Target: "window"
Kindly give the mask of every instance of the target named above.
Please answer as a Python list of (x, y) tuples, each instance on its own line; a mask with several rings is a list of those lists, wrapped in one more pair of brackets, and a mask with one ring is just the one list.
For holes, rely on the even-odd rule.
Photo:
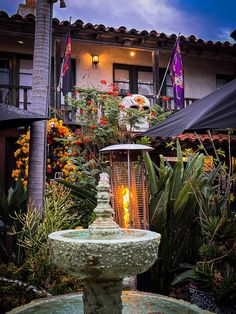
[(114, 64), (113, 67), (113, 80), (119, 89), (121, 95), (125, 95), (129, 92), (135, 94), (141, 94), (151, 99), (153, 95), (153, 79), (152, 68), (150, 67), (138, 66), (134, 65)]
[[(174, 101), (173, 88), (171, 78), (169, 71), (166, 75), (162, 90), (161, 91), (161, 96), (167, 96), (171, 98), (168, 102), (169, 105), (170, 103), (170, 107), (173, 109), (175, 108)], [(166, 68), (160, 68), (160, 85), (163, 80), (166, 70)]]
[(0, 57), (0, 102), (3, 103), (8, 103), (8, 97), (9, 89), (3, 85), (8, 85), (10, 80), (10, 70), (9, 65), (10, 61), (9, 58), (5, 57)]
[(30, 105), (31, 99), (32, 73), (33, 64), (32, 60), (32, 56), (28, 55), (24, 55), (11, 53), (0, 53), (0, 102), (13, 105), (21, 108), (25, 108)]
[[(153, 76), (152, 67), (138, 66), (134, 65), (114, 64), (113, 67), (113, 80), (115, 84), (116, 84), (120, 91), (121, 96), (123, 96), (130, 92), (130, 93), (134, 94), (136, 93), (141, 94), (147, 97), (153, 105)], [(170, 74), (168, 73), (165, 80), (161, 93), (162, 97), (163, 95), (173, 97), (173, 92)], [(162, 82), (166, 69), (161, 67), (159, 72), (160, 78), (160, 82)]]

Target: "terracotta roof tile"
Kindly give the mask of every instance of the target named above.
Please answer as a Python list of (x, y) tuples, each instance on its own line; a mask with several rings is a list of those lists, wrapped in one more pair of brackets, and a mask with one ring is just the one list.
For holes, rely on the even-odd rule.
[[(125, 26), (121, 26), (116, 29), (113, 27), (107, 27), (102, 24), (98, 25), (90, 23), (85, 24), (82, 20), (78, 19), (72, 24), (72, 28), (88, 29), (96, 31), (100, 31), (106, 33), (112, 32), (114, 33), (131, 35), (142, 36), (146, 36), (159, 39), (158, 38), (171, 40), (175, 40), (177, 36), (174, 34), (168, 35), (162, 32), (160, 33), (154, 30), (149, 31), (145, 30), (140, 30), (134, 29), (128, 30)], [(194, 35), (186, 36), (181, 35), (180, 37), (183, 42), (189, 42), (204, 46), (213, 47), (213, 46), (220, 47), (231, 47), (235, 48), (236, 46), (235, 44), (232, 44), (227, 41), (223, 42), (214, 42), (210, 40), (206, 41), (198, 38)], [(4, 11), (0, 11), (0, 19), (9, 19), (13, 21), (28, 21), (35, 22), (35, 16), (31, 15), (24, 17), (17, 14), (10, 16)], [(57, 18), (53, 18), (53, 26), (65, 26), (69, 25), (70, 21), (59, 21)]]
[[(199, 144), (198, 137), (203, 143), (206, 142), (211, 142), (211, 140), (208, 134), (200, 134), (196, 135), (193, 133), (185, 133), (173, 138), (177, 138), (181, 141), (188, 141), (193, 142), (191, 143), (198, 142)], [(220, 143), (224, 142), (228, 142), (228, 135), (226, 134), (213, 134), (212, 137), (213, 141), (220, 142)], [(232, 135), (231, 137), (231, 141), (236, 142), (236, 135)]]

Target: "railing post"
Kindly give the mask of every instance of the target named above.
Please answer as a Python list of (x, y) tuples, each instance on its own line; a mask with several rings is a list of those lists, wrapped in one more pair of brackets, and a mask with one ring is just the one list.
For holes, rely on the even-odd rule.
[(27, 110), (27, 90), (25, 87), (23, 90), (23, 105), (25, 110)]
[(153, 103), (154, 105), (157, 104), (157, 96), (159, 91), (160, 85), (159, 67), (159, 53), (158, 49), (155, 48), (152, 52), (152, 59), (153, 67), (152, 65), (153, 75), (153, 95), (154, 99)]

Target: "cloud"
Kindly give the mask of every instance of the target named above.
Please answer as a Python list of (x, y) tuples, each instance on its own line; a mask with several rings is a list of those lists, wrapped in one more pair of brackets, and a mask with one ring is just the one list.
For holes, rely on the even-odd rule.
[(215, 32), (217, 35), (217, 40), (222, 41), (228, 41), (233, 43), (234, 41), (234, 39), (229, 35), (232, 33), (232, 29), (226, 28), (219, 28), (215, 30)]
[[(202, 17), (188, 12), (181, 7), (181, 2), (174, 0), (121, 0), (117, 1), (103, 0), (79, 0), (75, 1), (67, 0), (67, 9), (59, 9), (58, 5), (54, 5), (55, 11), (55, 16), (61, 20), (69, 19), (70, 14), (72, 17), (72, 22), (77, 19), (81, 19), (85, 22), (91, 22), (95, 24), (101, 23), (107, 26), (112, 26), (117, 27), (123, 25), (129, 28), (135, 28), (139, 30), (144, 29), (150, 30), (154, 29), (158, 32), (163, 32), (169, 34), (173, 33), (177, 34), (180, 32), (184, 35), (189, 35), (193, 34), (197, 37), (205, 38), (205, 36), (209, 36), (205, 30), (210, 27), (206, 25), (209, 21)], [(220, 39), (223, 40), (223, 32)]]

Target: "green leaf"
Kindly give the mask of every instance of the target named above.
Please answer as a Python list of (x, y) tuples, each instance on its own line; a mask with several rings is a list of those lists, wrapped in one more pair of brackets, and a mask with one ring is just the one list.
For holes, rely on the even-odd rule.
[(148, 180), (150, 192), (151, 197), (153, 195), (154, 195), (157, 190), (157, 178), (155, 169), (152, 161), (149, 154), (147, 152), (145, 155), (145, 161), (147, 169), (148, 175)]
[(195, 270), (192, 269), (188, 270), (182, 273), (175, 278), (171, 283), (171, 285), (174, 285), (178, 283), (183, 281), (184, 280), (189, 279), (187, 278), (192, 278), (194, 273), (194, 271)]

